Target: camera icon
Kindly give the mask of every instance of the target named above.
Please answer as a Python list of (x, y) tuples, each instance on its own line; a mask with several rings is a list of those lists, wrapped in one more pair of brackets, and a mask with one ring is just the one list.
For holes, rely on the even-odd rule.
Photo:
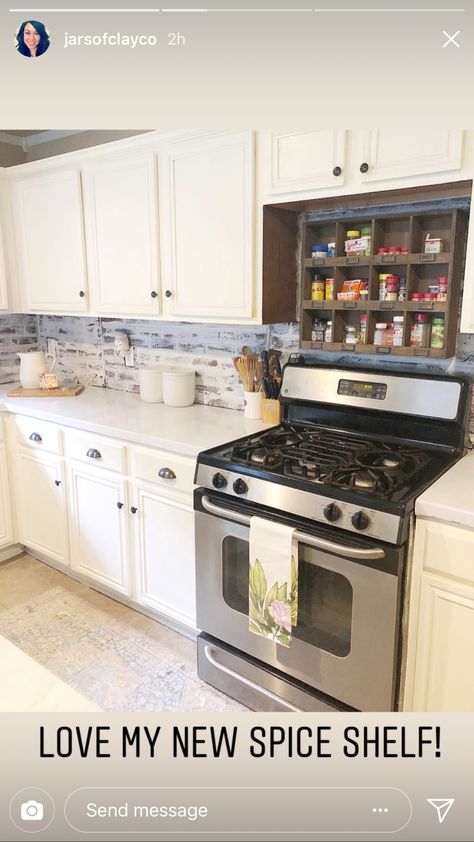
[(20, 816), (22, 821), (39, 821), (43, 820), (44, 814), (44, 805), (40, 802), (33, 800), (21, 803), (20, 810)]

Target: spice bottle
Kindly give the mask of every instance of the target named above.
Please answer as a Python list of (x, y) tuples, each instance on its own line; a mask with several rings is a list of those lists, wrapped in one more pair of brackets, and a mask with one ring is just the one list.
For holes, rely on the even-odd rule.
[(437, 315), (432, 317), (432, 321), (431, 338), (430, 347), (434, 349), (441, 349), (444, 347), (445, 327), (445, 322), (444, 315)]
[(394, 316), (393, 319), (393, 343), (392, 343), (394, 347), (401, 347), (403, 344), (404, 320), (404, 316), (400, 315), (401, 316)]
[(414, 347), (425, 348), (429, 347), (430, 327), (430, 318), (429, 314), (421, 313), (415, 313), (412, 326), (410, 338), (410, 346)]

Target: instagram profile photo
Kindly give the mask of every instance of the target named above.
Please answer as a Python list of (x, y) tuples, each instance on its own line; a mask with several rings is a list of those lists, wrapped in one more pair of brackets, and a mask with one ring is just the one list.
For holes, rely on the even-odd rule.
[(15, 40), (16, 50), (25, 57), (39, 57), (49, 49), (50, 43), (49, 34), (43, 22), (32, 20), (27, 20), (20, 25), (16, 33)]

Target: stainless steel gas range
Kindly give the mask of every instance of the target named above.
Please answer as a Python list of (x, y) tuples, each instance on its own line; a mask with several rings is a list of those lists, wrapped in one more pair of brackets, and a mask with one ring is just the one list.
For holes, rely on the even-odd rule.
[[(396, 710), (400, 667), (400, 635), (409, 542), (415, 498), (464, 453), (470, 388), (461, 378), (346, 369), (309, 365), (297, 354), (284, 369), (281, 396), (285, 408), (282, 425), (201, 453), (197, 463), (195, 501), (197, 576), (198, 667), (200, 677), (255, 710)], [(298, 543), (298, 622), (288, 648), (248, 631), (249, 534), (250, 520), (254, 515), (294, 527)]]

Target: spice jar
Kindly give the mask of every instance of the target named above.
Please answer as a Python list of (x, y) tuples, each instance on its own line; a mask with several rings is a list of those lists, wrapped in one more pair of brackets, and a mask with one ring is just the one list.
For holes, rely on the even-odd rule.
[(314, 318), (311, 336), (311, 342), (323, 342), (325, 338), (325, 331), (327, 324), (326, 320), (318, 318)]
[(432, 318), (431, 338), (430, 347), (434, 349), (442, 349), (444, 346), (445, 326), (445, 322), (444, 315), (437, 315)]
[(323, 301), (325, 293), (325, 284), (320, 276), (315, 276), (312, 282), (311, 287), (311, 301)]
[(442, 301), (447, 301), (448, 283), (448, 278), (444, 276), (440, 276), (438, 280), (439, 290), (437, 300)]
[(391, 275), (386, 273), (384, 274), (379, 274), (379, 300), (385, 300), (386, 296), (386, 281)]
[(327, 326), (325, 330), (324, 339), (325, 342), (332, 342), (332, 328), (333, 324), (332, 321), (327, 321)]
[(367, 341), (367, 313), (362, 313), (360, 319), (360, 325), (359, 336), (358, 340), (361, 344), (365, 344)]
[(325, 299), (329, 301), (332, 301), (334, 297), (334, 278), (326, 278), (325, 283)]
[(415, 313), (412, 326), (410, 338), (410, 346), (415, 347), (424, 348), (429, 347), (430, 327), (430, 318), (429, 314), (423, 313)]
[(401, 315), (393, 317), (393, 336), (392, 343), (394, 347), (399, 347), (403, 346), (404, 319), (404, 316)]
[(372, 229), (370, 225), (369, 226), (361, 227), (361, 237), (366, 238), (365, 255), (370, 256), (372, 252)]
[(319, 244), (315, 244), (311, 246), (311, 258), (325, 258), (328, 253), (328, 245)]
[(388, 323), (376, 323), (375, 327), (374, 336), (374, 345), (385, 346), (389, 344), (388, 339)]
[(345, 327), (345, 344), (351, 345), (355, 345), (357, 342), (357, 330), (355, 326), (347, 325)]

